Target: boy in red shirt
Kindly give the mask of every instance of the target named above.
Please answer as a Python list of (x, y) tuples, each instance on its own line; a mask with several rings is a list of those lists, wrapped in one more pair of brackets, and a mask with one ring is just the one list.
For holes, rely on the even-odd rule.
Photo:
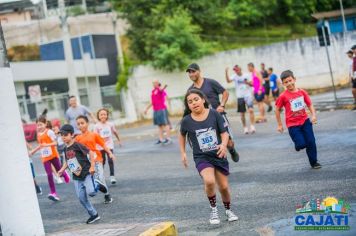
[[(309, 159), (310, 164), (313, 169), (320, 169), (321, 167), (317, 160), (317, 151), (315, 139), (313, 131), (312, 124), (316, 124), (317, 120), (314, 107), (313, 106), (310, 98), (307, 92), (301, 89), (298, 89), (295, 84), (296, 80), (291, 70), (287, 70), (282, 73), (280, 77), (282, 81), (283, 85), (286, 89), (280, 96), (275, 103), (276, 107), (276, 117), (278, 124), (278, 130), (281, 134), (283, 131), (283, 127), (280, 113), (283, 107), (285, 110), (286, 125), (290, 136), (294, 142), (296, 151), (306, 148), (306, 152)], [(307, 106), (311, 114), (311, 122), (306, 112), (306, 108)]]

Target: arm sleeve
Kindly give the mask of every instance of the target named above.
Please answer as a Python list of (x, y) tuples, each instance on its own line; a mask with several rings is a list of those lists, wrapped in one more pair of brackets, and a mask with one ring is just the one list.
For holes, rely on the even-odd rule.
[(51, 139), (53, 141), (57, 142), (57, 137), (54, 132), (55, 131), (49, 130), (48, 130), (47, 134)]
[(304, 97), (304, 101), (307, 106), (307, 107), (311, 106), (312, 103), (310, 97), (306, 91), (302, 90), (303, 95)]
[(85, 146), (79, 143), (77, 143), (78, 147), (83, 154), (86, 155), (89, 153), (89, 149)]
[(218, 94), (222, 94), (225, 90), (225, 89), (220, 83), (215, 80), (210, 80), (213, 90), (215, 90)]
[(228, 125), (225, 121), (221, 114), (220, 114), (214, 110), (214, 113), (216, 117), (217, 124), (219, 131), (219, 133), (223, 133), (227, 131), (227, 125)]
[(186, 120), (184, 117), (183, 119), (180, 126), (180, 132), (184, 137), (186, 135), (188, 131), (187, 132), (186, 125)]
[(276, 107), (280, 109), (281, 108), (284, 106), (284, 96), (282, 95), (279, 97), (278, 98), (275, 103)]
[(106, 146), (105, 145), (105, 142), (103, 138), (101, 137), (100, 136), (100, 135), (95, 133), (95, 139), (96, 143), (102, 147)]

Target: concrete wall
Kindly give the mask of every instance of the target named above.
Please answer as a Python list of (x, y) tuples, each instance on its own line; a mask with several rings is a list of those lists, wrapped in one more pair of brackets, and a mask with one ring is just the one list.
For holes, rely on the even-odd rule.
[[(232, 88), (233, 84), (228, 85), (225, 81), (224, 72), (226, 66), (231, 67), (236, 64), (240, 64), (246, 73), (248, 63), (252, 62), (259, 68), (260, 63), (264, 62), (267, 67), (273, 67), (278, 76), (283, 70), (290, 69), (295, 73), (299, 87), (310, 89), (311, 88), (318, 88), (331, 86), (331, 79), (325, 49), (324, 47), (320, 47), (317, 37), (311, 37), (258, 47), (226, 51), (207, 56), (197, 61), (200, 66), (204, 76), (218, 80), (222, 85), (228, 88)], [(171, 102), (170, 113), (178, 113), (182, 111), (183, 105), (181, 101), (178, 97), (183, 96), (191, 83), (185, 72), (166, 73), (155, 70), (151, 67), (141, 65), (135, 68), (132, 76), (129, 81), (129, 87), (135, 103), (137, 113), (139, 117), (143, 117), (142, 112), (150, 99), (151, 83), (153, 79), (158, 79), (163, 85), (168, 84), (167, 90), (169, 97), (174, 98)], [(332, 68), (334, 73), (334, 77), (337, 84), (346, 83), (348, 79), (348, 70), (349, 60), (345, 53), (356, 41), (356, 31), (348, 32), (344, 38), (339, 34), (335, 34), (331, 36), (331, 45), (329, 48)], [(235, 102), (235, 96), (232, 91), (229, 101), (229, 104)]]

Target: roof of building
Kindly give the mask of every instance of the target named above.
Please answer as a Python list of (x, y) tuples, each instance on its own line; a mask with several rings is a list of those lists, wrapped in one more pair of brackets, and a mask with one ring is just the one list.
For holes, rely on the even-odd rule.
[[(312, 14), (312, 18), (313, 17), (317, 19), (325, 19), (332, 18), (341, 17), (341, 10), (333, 10), (335, 11), (321, 12), (320, 12)], [(352, 15), (356, 15), (356, 8), (347, 8), (349, 9), (344, 9), (344, 15), (347, 16)]]

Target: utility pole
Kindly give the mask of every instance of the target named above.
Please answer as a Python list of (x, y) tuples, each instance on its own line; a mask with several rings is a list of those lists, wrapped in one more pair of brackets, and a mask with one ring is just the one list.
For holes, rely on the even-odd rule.
[(0, 115), (0, 130), (2, 131), (0, 134), (0, 184), (1, 188), (0, 195), (0, 209), (1, 234), (5, 236), (16, 235), (29, 235), (44, 236), (45, 234), (37, 197), (30, 168), (29, 161), (21, 119), (17, 101), (12, 73), (6, 54), (6, 46), (0, 21)]
[(323, 39), (325, 43), (325, 47), (328, 61), (329, 68), (332, 82), (334, 97), (336, 105), (337, 106), (338, 106), (338, 102), (336, 93), (336, 89), (335, 87), (333, 74), (331, 64), (329, 53), (327, 40), (326, 35), (325, 29), (329, 29), (326, 27), (325, 28), (325, 23), (323, 23), (322, 30)]
[(78, 97), (77, 98), (79, 103), (80, 103), (80, 98), (78, 90), (78, 86), (77, 79), (75, 75), (75, 72), (73, 56), (71, 42), (69, 31), (65, 6), (64, 0), (58, 0), (58, 4), (60, 12), (60, 18), (61, 22), (63, 43), (65, 59), (67, 65), (68, 77), (69, 91), (69, 95)]
[(345, 36), (345, 32), (347, 32), (346, 20), (345, 19), (344, 10), (342, 0), (339, 0), (340, 4), (340, 8), (342, 17), (343, 25), (343, 32)]
[(120, 39), (120, 35), (117, 29), (117, 13), (114, 11), (112, 11), (112, 18), (113, 28), (115, 36), (115, 40), (118, 52), (118, 56), (120, 65), (120, 74), (124, 68), (124, 61), (123, 52)]

